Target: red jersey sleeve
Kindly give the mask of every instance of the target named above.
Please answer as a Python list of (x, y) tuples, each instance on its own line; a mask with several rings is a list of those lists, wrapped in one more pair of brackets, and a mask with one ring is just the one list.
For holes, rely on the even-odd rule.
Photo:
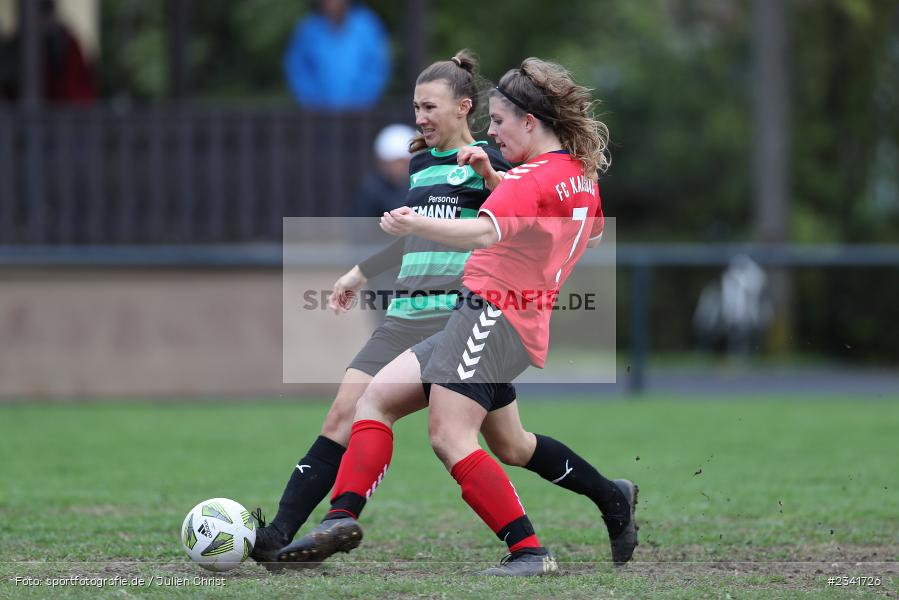
[(539, 187), (532, 175), (528, 174), (514, 179), (507, 177), (490, 195), (479, 210), (479, 215), (484, 214), (490, 217), (501, 241), (513, 237), (520, 232), (530, 227), (537, 220), (540, 198)]
[(601, 207), (597, 205), (597, 210), (592, 222), (592, 226), (589, 238), (590, 242), (601, 239), (604, 231), (604, 216)]

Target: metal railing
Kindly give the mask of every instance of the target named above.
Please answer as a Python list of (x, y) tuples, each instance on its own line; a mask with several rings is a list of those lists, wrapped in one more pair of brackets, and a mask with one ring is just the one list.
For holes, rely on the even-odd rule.
[[(627, 387), (633, 394), (645, 390), (648, 376), (648, 359), (652, 345), (652, 322), (653, 274), (657, 269), (666, 268), (726, 267), (738, 256), (747, 256), (763, 268), (821, 268), (884, 267), (899, 268), (899, 245), (781, 244), (617, 244), (617, 264), (631, 270), (630, 365)], [(592, 260), (587, 252), (582, 259), (588, 265)]]
[(319, 114), (292, 108), (262, 109), (176, 107), (115, 111), (110, 108), (26, 110), (0, 107), (0, 244), (15, 245), (269, 242), (280, 240), (282, 216), (341, 216), (353, 213), (354, 197), (372, 163), (372, 141), (380, 128), (388, 123), (408, 121), (412, 114), (405, 105), (365, 113)]
[[(619, 244), (616, 248), (616, 265), (630, 271), (630, 333), (628, 390), (640, 393), (646, 386), (653, 325), (651, 317), (654, 271), (666, 268), (724, 267), (739, 255), (748, 256), (764, 268), (806, 268), (899, 267), (899, 245), (876, 245), (852, 246), (833, 244), (799, 245), (711, 244)], [(48, 266), (129, 267), (282, 268), (282, 245), (269, 243), (240, 245), (74, 246), (0, 246), (0, 267), (44, 267)], [(337, 252), (330, 248), (311, 249), (302, 255), (305, 265), (334, 268), (335, 272), (380, 248), (376, 245), (354, 247), (351, 256), (347, 251)], [(587, 266), (608, 266), (609, 254), (586, 252), (580, 261)]]

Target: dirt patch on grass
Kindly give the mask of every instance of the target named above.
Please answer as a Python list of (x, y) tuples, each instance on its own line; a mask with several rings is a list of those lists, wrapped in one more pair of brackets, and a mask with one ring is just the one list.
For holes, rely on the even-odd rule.
[(721, 556), (722, 550), (716, 549), (716, 555), (711, 556), (707, 545), (681, 545), (671, 548), (654, 545), (640, 544), (635, 555), (635, 560), (639, 562), (698, 562), (709, 563), (730, 561), (752, 563), (782, 562), (787, 563), (868, 563), (896, 562), (899, 555), (899, 545), (842, 545), (832, 544), (806, 544), (799, 546), (780, 546), (771, 548), (745, 547), (732, 548), (729, 552), (725, 548), (723, 552), (728, 556)]
[[(641, 548), (635, 560), (620, 570), (605, 562), (563, 562), (559, 565), (567, 577), (599, 578), (604, 586), (630, 588), (635, 582), (650, 589), (669, 590), (711, 587), (726, 589), (790, 589), (808, 592), (825, 591), (829, 577), (877, 577), (881, 583), (877, 586), (866, 586), (867, 590), (880, 597), (899, 598), (899, 563), (895, 559), (898, 548), (894, 546), (826, 546), (793, 548), (788, 553), (789, 559), (765, 560), (764, 555), (774, 554), (758, 548), (729, 560), (698, 560), (691, 558), (702, 554), (702, 548), (681, 547), (667, 552), (660, 548)], [(49, 577), (124, 578), (172, 578), (223, 577), (228, 581), (270, 581), (299, 578), (373, 577), (383, 581), (392, 577), (426, 579), (471, 574), (494, 563), (481, 560), (465, 561), (414, 560), (402, 561), (358, 560), (366, 557), (343, 556), (316, 568), (270, 574), (263, 566), (250, 562), (231, 572), (218, 574), (206, 571), (187, 561), (147, 562), (142, 561), (40, 562), (6, 563), (5, 571)], [(779, 547), (778, 552), (782, 557), (785, 550)]]

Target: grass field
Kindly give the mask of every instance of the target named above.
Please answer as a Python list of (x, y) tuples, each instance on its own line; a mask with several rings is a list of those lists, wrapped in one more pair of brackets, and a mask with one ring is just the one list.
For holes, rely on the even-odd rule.
[[(316, 570), (272, 576), (251, 562), (226, 575), (220, 585), (194, 585), (191, 577), (212, 575), (187, 562), (179, 546), (178, 530), (185, 513), (201, 499), (224, 495), (273, 516), (286, 477), (319, 428), (326, 407), (322, 404), (151, 404), (17, 405), (0, 407), (0, 597), (164, 597), (499, 598), (519, 596), (533, 598), (802, 598), (899, 597), (899, 397), (877, 401), (751, 398), (699, 401), (676, 398), (594, 402), (578, 401), (523, 403), (522, 414), (529, 429), (561, 438), (610, 476), (631, 478), (640, 484), (641, 544), (631, 565), (619, 571), (610, 566), (607, 540), (593, 504), (520, 469), (507, 469), (543, 542), (553, 550), (567, 576), (537, 580), (487, 580), (469, 574), (503, 556), (503, 546), (461, 501), (457, 486), (429, 450), (424, 417), (415, 416), (396, 427), (397, 446), (391, 470), (362, 518), (367, 538), (358, 550)], [(149, 587), (24, 587), (14, 577), (71, 577), (144, 577)], [(829, 576), (881, 577), (879, 586), (828, 586)], [(155, 576), (187, 578), (188, 586), (163, 585)]]

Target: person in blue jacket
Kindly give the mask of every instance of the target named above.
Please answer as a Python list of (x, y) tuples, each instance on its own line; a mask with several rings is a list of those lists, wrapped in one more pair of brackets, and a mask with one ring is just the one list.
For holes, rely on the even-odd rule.
[(379, 17), (369, 8), (343, 0), (320, 0), (319, 8), (298, 22), (284, 56), (284, 68), (289, 87), (301, 105), (308, 108), (323, 110), (356, 110), (370, 108), (379, 100), (389, 77), (391, 66), (389, 39), (385, 28)]

